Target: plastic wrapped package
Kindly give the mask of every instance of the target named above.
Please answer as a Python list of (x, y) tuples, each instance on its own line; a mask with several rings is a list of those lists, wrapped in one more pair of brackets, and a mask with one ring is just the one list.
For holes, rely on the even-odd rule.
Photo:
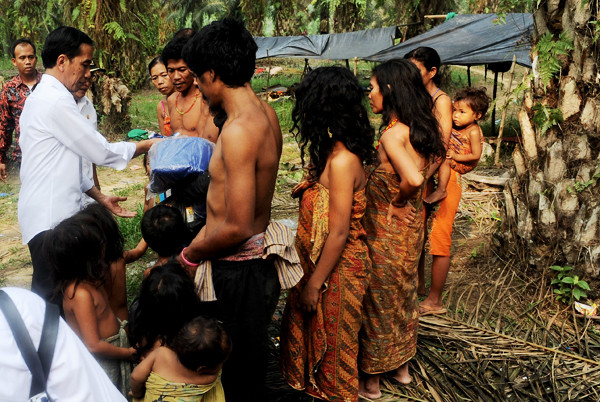
[(171, 137), (157, 143), (152, 146), (148, 153), (149, 162), (151, 170), (149, 184), (149, 190), (154, 193), (161, 193), (172, 187), (184, 179), (188, 179), (200, 175), (208, 169), (209, 162), (214, 148), (214, 144), (206, 139), (195, 137)]

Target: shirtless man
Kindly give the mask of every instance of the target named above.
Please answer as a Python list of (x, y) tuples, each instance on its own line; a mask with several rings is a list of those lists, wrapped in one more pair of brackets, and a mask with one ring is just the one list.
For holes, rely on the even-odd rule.
[(167, 72), (175, 88), (175, 92), (168, 97), (167, 102), (171, 123), (172, 132), (184, 135), (204, 138), (215, 143), (218, 136), (218, 130), (215, 126), (210, 115), (208, 104), (203, 99), (199, 90), (195, 84), (194, 75), (182, 57), (183, 47), (191, 40), (191, 35), (176, 35), (166, 46), (161, 55), (161, 59), (167, 68)]
[(192, 269), (200, 260), (210, 260), (212, 265), (212, 278), (217, 299), (214, 305), (214, 316), (223, 322), (232, 340), (233, 352), (224, 367), (223, 380), (227, 401), (264, 401), (264, 391), (267, 351), (267, 326), (271, 319), (279, 294), (279, 281), (272, 261), (262, 259), (262, 243), (257, 244), (269, 224), (271, 205), (282, 147), (282, 137), (277, 117), (273, 109), (256, 96), (249, 83), (254, 71), (257, 47), (250, 33), (238, 21), (226, 19), (210, 24), (197, 33), (186, 47), (182, 55), (197, 77), (198, 85), (213, 112), (218, 115), (221, 109), (228, 115), (217, 141), (209, 167), (211, 179), (207, 197), (207, 225), (180, 255), (180, 262)]

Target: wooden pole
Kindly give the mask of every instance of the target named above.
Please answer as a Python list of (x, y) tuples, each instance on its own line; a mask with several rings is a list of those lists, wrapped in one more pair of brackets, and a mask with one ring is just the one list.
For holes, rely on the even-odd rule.
[(358, 59), (356, 56), (354, 59), (354, 75), (357, 76), (357, 71)]
[(498, 134), (496, 146), (496, 151), (494, 161), (495, 165), (499, 165), (500, 150), (507, 111), (510, 98), (510, 93), (512, 86), (514, 75), (514, 71), (515, 69), (517, 56), (514, 54), (510, 72), (509, 84), (508, 88), (507, 95), (502, 113), (501, 121)]
[(444, 15), (439, 14), (437, 15), (425, 15), (424, 18), (429, 19), (440, 19), (444, 18), (444, 20), (447, 16), (447, 14), (442, 14)]
[[(495, 136), (496, 132), (495, 124), (496, 108), (496, 103), (494, 103), (494, 106), (492, 112), (491, 118), (491, 122), (492, 136)], [(493, 101), (495, 101), (497, 96), (497, 89), (498, 73), (496, 70), (494, 73), (493, 95)]]
[(267, 79), (265, 93), (265, 100), (268, 100), (268, 91), (270, 80), (270, 72), (271, 66), (269, 53), (269, 49), (268, 48), (266, 49), (268, 65), (267, 74)]
[(468, 84), (469, 88), (470, 87), (472, 86), (471, 81), (471, 67), (469, 64), (467, 67)]

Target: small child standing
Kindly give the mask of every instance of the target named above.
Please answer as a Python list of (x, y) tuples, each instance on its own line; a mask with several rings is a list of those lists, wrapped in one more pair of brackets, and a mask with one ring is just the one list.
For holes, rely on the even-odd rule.
[(420, 305), (420, 315), (442, 314), (446, 311), (442, 305), (442, 293), (450, 266), (451, 235), (462, 192), (460, 181), (460, 176), (474, 169), (477, 165), (482, 152), (483, 134), (477, 122), (485, 116), (491, 100), (486, 93), (485, 88), (478, 89), (467, 87), (457, 93), (453, 103), (453, 127), (447, 152), (447, 158), (440, 167), (438, 189), (432, 194), (434, 202), (441, 200), (438, 211), (434, 215), (430, 237), (430, 253), (433, 258), (431, 276), (431, 288), (427, 297)]
[[(184, 247), (188, 245), (191, 240), (191, 234), (180, 211), (174, 207), (162, 204), (158, 204), (145, 212), (141, 222), (141, 229), (143, 238), (149, 247), (158, 254), (158, 259), (155, 266), (164, 265), (170, 258), (179, 254)], [(144, 278), (146, 278), (153, 267), (148, 269), (144, 273)]]
[(102, 232), (99, 225), (90, 224), (89, 218), (79, 213), (61, 222), (49, 234), (52, 247), (49, 254), (58, 291), (63, 295), (63, 305), (66, 321), (79, 336), (88, 349), (97, 359), (112, 381), (122, 393), (126, 394), (129, 384), (130, 363), (136, 351), (128, 345), (123, 323), (118, 319), (111, 308), (108, 293), (104, 285), (105, 279), (109, 274), (110, 267), (105, 258), (106, 240), (110, 235)]
[(174, 339), (170, 345), (159, 347), (151, 352), (133, 371), (131, 377), (131, 394), (135, 401), (182, 401), (225, 402), (225, 397), (220, 378), (221, 370), (231, 351), (231, 343), (223, 327), (215, 319), (206, 319), (200, 316), (185, 325)]

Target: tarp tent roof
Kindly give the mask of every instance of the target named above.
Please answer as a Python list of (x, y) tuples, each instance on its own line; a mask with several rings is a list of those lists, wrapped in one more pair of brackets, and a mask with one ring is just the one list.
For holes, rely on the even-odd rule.
[(267, 58), (267, 48), (269, 57), (297, 57), (315, 59), (344, 60), (342, 59), (364, 58), (392, 46), (396, 31), (396, 27), (389, 27), (334, 34), (280, 37), (254, 37), (258, 47), (256, 59)]
[(530, 13), (508, 13), (505, 17), (505, 23), (501, 22), (496, 14), (460, 14), (449, 20), (426, 32), (397, 45), (364, 58), (373, 61), (384, 61), (392, 59), (401, 58), (411, 50), (423, 46), (434, 48), (439, 54), (443, 64), (466, 65), (476, 65), (503, 62), (511, 62), (514, 54), (517, 54), (517, 63), (526, 67), (531, 67), (530, 51), (533, 28), (533, 19)]

